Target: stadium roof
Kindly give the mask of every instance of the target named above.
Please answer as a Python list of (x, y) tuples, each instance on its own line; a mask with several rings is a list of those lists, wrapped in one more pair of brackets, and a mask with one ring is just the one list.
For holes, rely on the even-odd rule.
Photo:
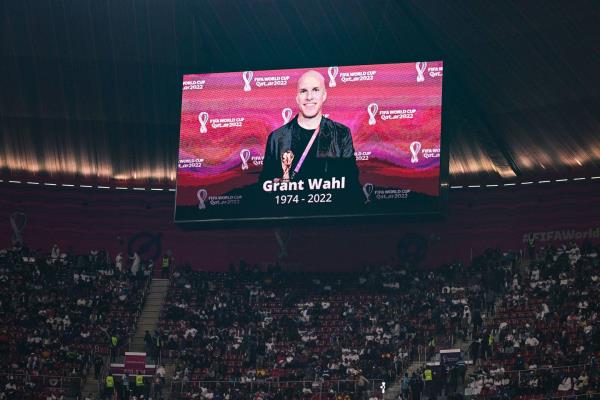
[(30, 174), (58, 179), (148, 181), (173, 186), (178, 144), (181, 74), (195, 72), (253, 70), (273, 68), (359, 64), (443, 59), (445, 63), (444, 91), (445, 111), (444, 129), (450, 139), (450, 184), (600, 175), (600, 23), (600, 4), (596, 1), (450, 1), (334, 0), (272, 1), (226, 0), (104, 1), (26, 0), (3, 2), (0, 29), (0, 175), (7, 177)]

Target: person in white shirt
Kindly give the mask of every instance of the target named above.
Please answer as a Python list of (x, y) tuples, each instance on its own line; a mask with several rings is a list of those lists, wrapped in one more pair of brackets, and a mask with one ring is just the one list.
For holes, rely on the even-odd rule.
[(115, 263), (116, 269), (120, 272), (124, 271), (123, 270), (123, 258), (122, 253), (118, 253), (115, 259)]
[(140, 268), (141, 260), (141, 259), (138, 253), (136, 251), (131, 259), (133, 260), (133, 261), (130, 269), (133, 276), (137, 276), (137, 274)]
[(533, 337), (528, 337), (525, 341), (525, 345), (531, 347), (535, 347), (539, 345), (539, 341), (537, 338)]
[(589, 383), (588, 374), (584, 371), (583, 370), (577, 381), (575, 385), (575, 390), (579, 392), (582, 392), (586, 390)]
[(156, 371), (156, 375), (161, 378), (164, 378), (166, 375), (166, 370), (164, 366), (165, 365), (160, 365), (157, 369)]
[(558, 387), (558, 391), (568, 391), (572, 390), (573, 386), (573, 381), (571, 377), (567, 376), (561, 381), (561, 382)]

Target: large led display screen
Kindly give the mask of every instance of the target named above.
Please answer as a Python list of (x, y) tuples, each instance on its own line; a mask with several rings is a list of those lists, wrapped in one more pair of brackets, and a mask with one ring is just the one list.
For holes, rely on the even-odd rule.
[(437, 61), (395, 64), (365, 65), (184, 75), (183, 82), (175, 218), (176, 222), (244, 220), (427, 213), (440, 211), (440, 165), (443, 62)]

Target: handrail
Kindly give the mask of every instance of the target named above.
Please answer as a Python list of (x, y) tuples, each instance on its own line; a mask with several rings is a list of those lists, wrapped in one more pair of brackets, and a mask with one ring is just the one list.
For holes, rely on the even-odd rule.
[[(347, 392), (354, 393), (358, 391), (358, 380), (354, 379), (322, 380), (287, 380), (259, 379), (246, 382), (242, 382), (238, 380), (216, 380), (208, 381), (204, 380), (188, 381), (184, 382), (180, 380), (174, 381), (172, 378), (170, 383), (171, 393), (180, 393), (185, 391), (186, 386), (196, 387), (205, 385), (209, 387), (211, 386), (224, 385), (235, 387), (245, 387), (250, 386), (250, 390), (253, 390), (255, 386), (260, 387), (266, 387), (269, 392), (273, 388), (278, 388), (282, 386), (286, 387), (292, 384), (300, 384), (311, 389), (318, 387), (320, 393), (322, 394), (324, 386), (337, 386), (336, 393), (340, 393), (340, 387), (344, 384), (350, 384), (352, 389), (348, 390), (347, 388), (342, 387), (342, 392)], [(381, 382), (386, 381), (382, 379), (367, 379), (368, 383), (363, 389), (373, 392), (381, 387)]]
[(600, 395), (600, 392), (592, 392), (594, 393), (574, 394), (556, 396), (548, 397), (546, 398), (551, 399), (567, 399), (580, 398), (584, 398), (586, 397), (590, 399), (595, 399), (599, 398), (596, 396)]
[(534, 372), (544, 370), (548, 370), (576, 368), (587, 367), (593, 365), (590, 363), (587, 363), (583, 364), (573, 364), (569, 365), (549, 366), (543, 366), (537, 367), (534, 369), (511, 370), (506, 370), (501, 373), (505, 374), (510, 374), (530, 372)]
[[(585, 364), (578, 364), (555, 366), (546, 366), (540, 367), (533, 369), (517, 370), (513, 370), (505, 371), (497, 373), (505, 378), (512, 379), (518, 376), (518, 381), (520, 385), (522, 379), (521, 375), (527, 373), (531, 373), (535, 374), (536, 372), (541, 371), (569, 369), (579, 369), (589, 367), (593, 365), (590, 362)], [(549, 397), (544, 397), (550, 399), (569, 399), (578, 397), (582, 397), (590, 395), (589, 393), (576, 395), (574, 394), (568, 394)], [(478, 375), (480, 375), (475, 372), (471, 374), (470, 373), (469, 378), (473, 378)], [(481, 398), (482, 395), (478, 394), (479, 395), (473, 395), (474, 397)], [(491, 372), (488, 372), (489, 375), (492, 375)], [(589, 398), (595, 398), (594, 396)]]
[[(41, 374), (39, 375), (27, 373), (20, 373), (6, 372), (0, 371), (0, 378), (4, 378), (8, 379), (11, 377), (17, 381), (28, 382), (35, 380), (36, 381), (41, 379), (43, 383), (48, 383), (51, 387), (55, 387), (64, 388), (65, 383), (77, 382), (79, 387), (81, 387), (82, 379), (81, 377), (74, 377), (59, 375), (47, 375)], [(49, 382), (50, 380), (57, 380), (56, 385)]]
[[(185, 381), (185, 384), (208, 383), (215, 383), (238, 384), (260, 384), (269, 382), (281, 384), (298, 383), (309, 383), (311, 384), (315, 382), (329, 383), (332, 382), (355, 382), (357, 379), (344, 379), (322, 380), (276, 380), (268, 378), (262, 379), (257, 379), (245, 382), (238, 380), (191, 380)], [(369, 381), (384, 381), (384, 379), (366, 379)], [(176, 380), (180, 382), (180, 380)]]

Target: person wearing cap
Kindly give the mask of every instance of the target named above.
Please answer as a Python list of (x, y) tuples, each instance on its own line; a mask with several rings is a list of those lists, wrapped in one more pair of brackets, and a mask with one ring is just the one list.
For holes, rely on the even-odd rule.
[(322, 108), (327, 98), (327, 92), (325, 86), (325, 80), (322, 74), (314, 70), (309, 70), (300, 76), (297, 83), (297, 91), (295, 100), (298, 108), (298, 114), (283, 126), (270, 133), (268, 138), (264, 156), (263, 167), (259, 180), (262, 183), (268, 180), (277, 181), (289, 181), (316, 178), (345, 178), (345, 193), (352, 192), (360, 194), (358, 178), (358, 170), (354, 153), (354, 147), (351, 133), (349, 128), (324, 116)]

